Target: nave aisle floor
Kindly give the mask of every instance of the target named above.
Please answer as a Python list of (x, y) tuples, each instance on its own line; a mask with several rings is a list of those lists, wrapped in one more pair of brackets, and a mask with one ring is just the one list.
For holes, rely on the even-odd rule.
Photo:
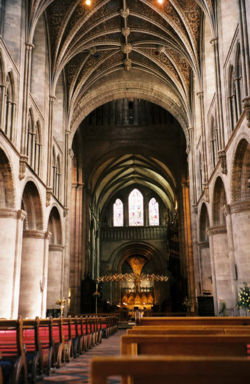
[[(120, 336), (126, 332), (123, 330), (118, 330), (115, 335), (112, 336), (107, 339), (103, 339), (102, 343), (92, 348), (82, 355), (71, 362), (66, 364), (65, 366), (57, 370), (49, 376), (46, 376), (39, 384), (79, 384), (85, 384), (89, 383), (89, 374), (90, 362), (93, 357), (98, 356), (111, 355), (120, 355)], [(109, 383), (116, 384), (120, 383), (119, 378), (112, 378)]]

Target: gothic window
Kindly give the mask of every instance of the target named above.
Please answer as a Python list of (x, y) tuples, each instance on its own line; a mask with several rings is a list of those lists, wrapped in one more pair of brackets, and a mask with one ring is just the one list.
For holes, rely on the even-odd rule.
[(132, 226), (142, 226), (144, 225), (143, 214), (143, 196), (139, 190), (138, 189), (134, 189), (129, 195), (129, 225)]
[(40, 128), (39, 123), (37, 122), (35, 130), (35, 138), (34, 155), (34, 159), (33, 168), (35, 172), (39, 175), (40, 167), (41, 146)]
[(33, 166), (34, 162), (34, 157), (35, 137), (35, 133), (33, 117), (32, 116), (31, 111), (30, 111), (28, 119), (28, 125), (27, 138), (26, 151), (28, 158), (28, 162), (30, 166)]
[(57, 169), (56, 158), (55, 151), (53, 148), (52, 163), (52, 173), (53, 187), (53, 191), (54, 195), (56, 195), (57, 181)]
[(13, 130), (14, 112), (15, 105), (13, 98), (14, 100), (13, 92), (14, 94), (13, 86), (10, 73), (9, 73), (7, 77), (6, 88), (5, 107), (5, 133), (9, 138), (11, 141), (13, 137)]
[(238, 109), (238, 115), (240, 116), (242, 112), (242, 105), (241, 101), (242, 95), (242, 67), (241, 56), (240, 45), (238, 45), (237, 50), (236, 58), (235, 73), (235, 79), (236, 97), (236, 101)]
[(56, 193), (55, 193), (57, 198), (59, 199), (60, 195), (60, 189), (61, 175), (61, 171), (60, 158), (58, 154), (57, 158), (57, 162), (56, 173), (57, 171), (56, 178)]
[(123, 226), (123, 204), (121, 200), (120, 199), (116, 199), (115, 203), (113, 205), (113, 225), (116, 227)]
[(234, 78), (234, 69), (232, 65), (229, 70), (229, 110), (231, 125), (231, 129), (233, 130), (238, 119), (237, 102), (236, 94), (236, 90)]
[(211, 143), (212, 159), (212, 163), (214, 168), (216, 164), (217, 163), (218, 145), (218, 131), (216, 125), (216, 123), (214, 117), (212, 117), (211, 122)]
[(199, 170), (200, 184), (201, 192), (203, 189), (203, 180), (202, 165), (202, 160), (201, 153), (199, 153)]
[(159, 224), (159, 205), (155, 198), (152, 198), (149, 203), (149, 225), (152, 226), (158, 226)]

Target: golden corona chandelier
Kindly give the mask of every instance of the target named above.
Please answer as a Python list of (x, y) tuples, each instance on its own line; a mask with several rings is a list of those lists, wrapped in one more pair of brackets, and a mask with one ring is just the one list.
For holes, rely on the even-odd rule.
[(106, 275), (102, 276), (96, 279), (98, 283), (103, 282), (101, 283), (108, 282), (115, 282), (130, 281), (134, 281), (138, 279), (146, 281), (151, 281), (151, 282), (155, 281), (160, 282), (167, 282), (168, 280), (168, 276), (155, 274), (143, 274), (128, 273), (124, 273), (126, 274), (118, 273), (120, 274)]

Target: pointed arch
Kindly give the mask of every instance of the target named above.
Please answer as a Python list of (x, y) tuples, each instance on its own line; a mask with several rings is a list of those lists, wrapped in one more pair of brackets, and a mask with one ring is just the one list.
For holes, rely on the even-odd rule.
[(51, 210), (49, 217), (48, 224), (48, 231), (51, 233), (50, 244), (55, 245), (62, 245), (62, 229), (61, 218), (58, 209), (54, 206)]
[(27, 214), (24, 225), (25, 230), (42, 230), (43, 228), (43, 214), (41, 200), (40, 195), (36, 186), (33, 181), (28, 181), (25, 186), (23, 193), (22, 200), (22, 209), (27, 212), (25, 213)]
[(6, 80), (5, 107), (5, 121), (4, 130), (7, 137), (11, 140), (13, 139), (14, 133), (14, 125), (15, 105), (15, 91), (14, 80), (12, 72), (8, 72)]
[(224, 226), (226, 223), (224, 212), (224, 207), (227, 203), (226, 194), (224, 184), (221, 178), (222, 177), (218, 177), (215, 183), (214, 189), (213, 200), (213, 224), (216, 226)]
[(144, 224), (143, 194), (136, 188), (134, 188), (130, 193), (128, 198), (129, 214), (129, 225), (132, 226), (143, 226)]
[(250, 197), (250, 143), (243, 137), (238, 144), (236, 149), (234, 158), (232, 176), (231, 182), (232, 194), (232, 200), (235, 201), (249, 199)]
[(119, 226), (119, 227), (124, 225), (124, 207), (123, 203), (121, 199), (117, 198), (114, 203), (113, 206), (113, 226), (115, 227)]
[(157, 200), (153, 197), (152, 197), (149, 202), (149, 207), (148, 205), (149, 213), (149, 225), (152, 226), (157, 226), (160, 224), (159, 211), (159, 204)]
[(0, 208), (14, 208), (15, 202), (14, 186), (12, 172), (9, 160), (6, 155), (4, 151), (0, 148)]
[(203, 242), (207, 242), (208, 240), (208, 234), (207, 232), (210, 226), (210, 224), (208, 212), (207, 207), (205, 203), (203, 203), (201, 208), (200, 215), (200, 221), (199, 219), (200, 225), (200, 241)]

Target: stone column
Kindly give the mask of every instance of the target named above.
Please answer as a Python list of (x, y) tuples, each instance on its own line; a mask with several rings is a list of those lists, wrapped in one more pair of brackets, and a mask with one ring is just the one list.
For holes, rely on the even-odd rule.
[(208, 186), (208, 171), (207, 156), (207, 152), (206, 133), (205, 126), (204, 107), (204, 95), (203, 91), (196, 94), (198, 95), (200, 102), (201, 124), (201, 128), (202, 136), (201, 134), (202, 142), (202, 151), (203, 169), (204, 179), (203, 183), (204, 185), (200, 187), (204, 189), (205, 193), (206, 201), (209, 201)]
[(192, 302), (192, 306), (191, 311), (193, 312), (195, 308), (195, 291), (194, 268), (193, 253), (192, 244), (191, 221), (190, 203), (189, 188), (188, 183), (183, 183), (182, 186), (183, 211), (184, 236), (184, 244), (186, 263), (187, 272), (188, 286), (188, 295)]
[(244, 281), (250, 283), (250, 218), (250, 201), (248, 200), (242, 201), (232, 203), (230, 207), (231, 209), (232, 229), (234, 245), (234, 254), (237, 272), (237, 277), (240, 287)]
[(41, 315), (44, 319), (46, 317), (47, 301), (48, 278), (48, 263), (49, 245), (49, 241), (51, 237), (51, 233), (50, 232), (46, 232), (44, 238), (44, 248), (43, 263), (43, 267), (41, 287), (42, 298), (41, 301)]
[(50, 199), (52, 194), (52, 182), (51, 178), (52, 168), (52, 140), (53, 124), (53, 120), (54, 106), (55, 96), (49, 96), (49, 107), (48, 128), (48, 138), (47, 159), (47, 196), (46, 201), (47, 207), (50, 203)]
[(0, 307), (0, 318), (17, 318), (18, 312), (19, 291), (20, 283), (21, 257), (23, 222), (26, 215), (24, 211), (11, 209), (0, 209), (0, 228), (4, 228), (4, 230), (0, 231), (0, 242), (1, 246), (0, 257), (0, 278), (1, 284)]
[(250, 64), (249, 43), (249, 37), (248, 33), (247, 16), (246, 9), (245, 0), (239, 0), (240, 14), (240, 22), (241, 44), (242, 57), (243, 83), (243, 87), (245, 96), (249, 95), (250, 73)]
[(216, 36), (215, 38), (211, 40), (211, 44), (213, 45), (214, 49), (215, 68), (216, 84), (216, 98), (218, 115), (218, 119), (219, 141), (219, 150), (223, 150), (225, 145), (224, 130), (224, 126), (222, 102), (221, 78), (220, 67), (220, 56), (218, 44), (218, 39)]
[(199, 243), (200, 263), (201, 274), (200, 281), (201, 285), (200, 287), (201, 292), (199, 293), (203, 294), (203, 291), (210, 292), (213, 296), (212, 277), (212, 272), (211, 263), (210, 252), (209, 243), (208, 241), (204, 241)]
[(1, 84), (0, 85), (0, 129), (3, 130), (4, 130), (4, 124), (5, 124), (4, 120), (5, 108), (5, 100), (6, 94), (5, 85)]
[(235, 305), (233, 291), (231, 275), (230, 259), (228, 252), (228, 247), (227, 230), (225, 225), (220, 226), (212, 227), (208, 230), (209, 238), (211, 255), (212, 269), (212, 275), (214, 292), (215, 308), (215, 312), (218, 316), (220, 308), (220, 299), (224, 300), (226, 304), (227, 310), (231, 311)]
[(23, 234), (22, 257), (21, 275), (20, 292), (19, 314), (25, 317), (33, 318), (37, 316), (42, 316), (42, 302), (45, 285), (44, 273), (46, 261), (45, 258), (46, 257), (45, 242), (46, 233), (38, 230), (26, 230)]
[(27, 135), (28, 115), (28, 101), (30, 88), (31, 66), (32, 54), (33, 44), (26, 43), (25, 55), (24, 76), (23, 100), (22, 121), (22, 133), (21, 148), (21, 152), (24, 156), (26, 153), (26, 139)]
[(48, 266), (48, 270), (47, 293), (47, 308), (50, 309), (56, 308), (56, 301), (63, 297), (63, 251), (64, 247), (61, 245), (57, 245), (51, 244), (49, 245)]

